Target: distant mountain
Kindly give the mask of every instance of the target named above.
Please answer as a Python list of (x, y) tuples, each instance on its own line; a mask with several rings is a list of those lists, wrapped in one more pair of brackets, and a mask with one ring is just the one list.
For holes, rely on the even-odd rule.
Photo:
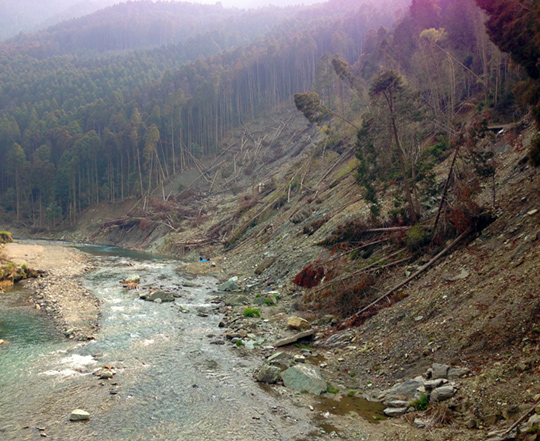
[[(0, 53), (19, 54), (27, 54), (37, 58), (69, 54), (84, 54), (127, 51), (142, 48), (147, 49), (166, 45), (184, 43), (208, 34), (226, 33), (227, 39), (209, 36), (203, 37), (202, 46), (210, 44), (216, 46), (216, 51), (248, 43), (255, 35), (260, 35), (295, 14), (300, 8), (280, 8), (272, 7), (247, 11), (235, 8), (225, 8), (220, 4), (208, 5), (174, 2), (153, 2), (149, 0), (123, 3), (105, 8), (86, 16), (66, 21), (33, 34), (23, 34), (9, 40), (0, 45)], [(211, 51), (204, 51), (203, 55), (209, 55)]]
[(79, 17), (92, 13), (100, 9), (115, 3), (115, 0), (88, 0), (84, 1), (78, 0), (0, 0), (0, 41), (10, 38), (22, 32), (32, 32), (68, 19)]
[[(112, 5), (122, 2), (118, 0), (0, 0), (0, 41), (13, 37), (21, 32), (35, 32), (68, 20), (85, 16)], [(310, 5), (323, 2), (325, 0), (222, 0), (192, 0), (190, 4), (203, 4), (210, 5), (221, 4), (226, 8), (239, 8), (248, 9), (264, 7), (270, 5), (282, 7), (298, 5)], [(180, 3), (180, 0), (172, 0), (172, 2)]]

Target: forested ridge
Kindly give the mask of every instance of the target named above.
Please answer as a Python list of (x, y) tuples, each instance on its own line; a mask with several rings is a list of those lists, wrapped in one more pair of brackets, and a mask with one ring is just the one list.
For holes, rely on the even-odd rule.
[(208, 48), (214, 47), (213, 54), (233, 46), (247, 44), (254, 35), (261, 35), (271, 30), (275, 25), (298, 12), (299, 8), (265, 8), (248, 12), (238, 9), (223, 8), (221, 4), (213, 5), (203, 5), (192, 3), (164, 2), (152, 2), (148, 0), (140, 0), (116, 4), (84, 17), (72, 19), (53, 26), (34, 34), (22, 34), (1, 44), (2, 51), (12, 54), (27, 54), (39, 59), (56, 55), (77, 54), (88, 57), (92, 54), (113, 51), (117, 52), (136, 49), (157, 47), (172, 44), (184, 43), (191, 48), (200, 47), (200, 55), (209, 55)]
[[(0, 136), (2, 161), (0, 176), (3, 206), (7, 211), (15, 212), (17, 219), (45, 225), (46, 219), (54, 224), (64, 218), (74, 219), (77, 212), (92, 203), (146, 194), (173, 173), (185, 167), (193, 158), (216, 151), (222, 138), (228, 131), (288, 98), (295, 92), (310, 89), (318, 60), (326, 52), (344, 52), (353, 59), (360, 54), (365, 33), (383, 24), (391, 25), (393, 18), (382, 12), (382, 7), (365, 6), (357, 10), (356, 2), (337, 1), (325, 6), (316, 6), (291, 17), (257, 42), (209, 57), (200, 57), (201, 48), (197, 40), (189, 46), (198, 60), (186, 65), (185, 46), (171, 45), (151, 50), (140, 50), (122, 55), (89, 58), (70, 54), (39, 59), (28, 55), (2, 55)], [(280, 13), (281, 9), (271, 8), (265, 14)], [(232, 25), (226, 32), (236, 33)]]
[[(231, 131), (300, 93), (314, 91), (322, 106), (360, 130), (361, 182), (376, 214), (376, 196), (371, 193), (380, 171), (401, 183), (413, 179), (408, 193), (425, 192), (409, 199), (409, 216), (419, 210), (420, 198), (430, 196), (430, 168), (460, 129), (459, 114), (472, 106), (501, 121), (515, 119), (521, 112), (514, 100), (513, 86), (527, 74), (511, 69), (509, 58), (490, 41), (484, 25), (486, 17), (473, 0), (426, 0), (381, 2), (376, 5), (348, 0), (336, 0), (306, 8), (267, 8), (240, 14), (217, 6), (140, 2), (131, 2), (30, 35), (7, 41), (0, 46), (0, 192), (3, 211), (21, 222), (38, 227), (55, 225), (63, 220), (73, 221), (81, 210), (94, 203), (147, 195), (200, 157), (216, 154)], [(387, 130), (388, 110), (383, 98), (388, 89), (374, 87), (383, 71), (396, 73), (396, 107), (399, 111), (395, 133)], [(355, 135), (338, 122), (330, 123), (327, 111), (319, 119), (329, 147), (340, 145), (340, 139)], [(403, 140), (403, 157), (396, 159), (391, 147), (394, 139)], [(209, 18), (198, 17), (208, 8)], [(88, 38), (99, 33), (109, 38)], [(82, 49), (78, 41), (88, 42)]]

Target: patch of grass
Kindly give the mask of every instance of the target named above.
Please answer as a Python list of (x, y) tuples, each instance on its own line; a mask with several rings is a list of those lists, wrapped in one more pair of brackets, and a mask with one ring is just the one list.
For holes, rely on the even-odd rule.
[(249, 307), (245, 308), (243, 313), (244, 317), (260, 317), (260, 310), (256, 308), (252, 308)]
[(355, 390), (351, 390), (346, 394), (349, 396), (351, 397), (356, 395), (355, 394), (358, 392)]
[(410, 403), (409, 407), (412, 407), (419, 411), (424, 411), (428, 409), (429, 405), (429, 395), (427, 394), (421, 394), (421, 396), (416, 400)]
[(335, 394), (339, 393), (339, 389), (336, 388), (329, 385), (327, 387), (327, 393), (330, 393)]
[(540, 429), (537, 425), (533, 425), (533, 426), (527, 429), (525, 433), (530, 434), (540, 434)]
[(235, 345), (238, 347), (240, 347), (244, 345), (244, 344), (241, 340), (237, 340), (239, 341), (236, 341)]
[(425, 228), (421, 224), (416, 224), (408, 230), (406, 234), (407, 236), (406, 243), (409, 249), (415, 251), (419, 249), (428, 244), (431, 240), (431, 233)]

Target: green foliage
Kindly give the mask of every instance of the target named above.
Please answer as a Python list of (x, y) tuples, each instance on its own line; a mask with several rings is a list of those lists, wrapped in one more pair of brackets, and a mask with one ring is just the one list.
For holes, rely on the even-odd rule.
[(243, 313), (244, 317), (251, 317), (249, 318), (256, 317), (260, 317), (260, 309), (248, 307), (244, 309)]
[(355, 390), (350, 390), (347, 394), (347, 396), (351, 397), (356, 395), (357, 391)]
[(264, 300), (264, 304), (268, 306), (274, 306), (275, 304), (276, 303), (269, 298), (265, 298)]
[(294, 95), (295, 104), (298, 110), (303, 113), (306, 119), (311, 123), (320, 123), (328, 113), (324, 108), (321, 103), (321, 101), (317, 93), (313, 92), (309, 92), (307, 93), (298, 93)]
[(529, 78), (527, 82), (522, 82), (515, 87), (515, 92), (522, 103), (529, 105), (538, 127), (540, 127), (540, 66), (538, 62), (540, 58), (540, 9), (540, 3), (523, 0), (476, 0), (477, 4), (487, 12), (489, 18), (486, 23), (486, 27), (491, 40), (504, 52), (509, 53), (514, 62), (524, 68)]
[(13, 242), (11, 233), (6, 231), (0, 231), (0, 244), (4, 244)]
[(436, 143), (432, 145), (432, 146), (428, 148), (426, 153), (438, 159), (449, 150), (449, 145), (447, 141), (445, 136), (439, 134), (436, 138)]
[(429, 395), (425, 393), (422, 393), (419, 398), (410, 403), (409, 407), (412, 407), (419, 411), (424, 411), (428, 409), (429, 405)]
[(237, 347), (240, 347), (244, 345), (244, 344), (241, 340), (237, 340), (235, 344)]
[(420, 224), (416, 224), (408, 230), (406, 234), (407, 238), (406, 241), (407, 245), (411, 250), (415, 251), (419, 249), (428, 244), (431, 240), (431, 233), (425, 227)]
[(328, 385), (327, 388), (327, 393), (335, 394), (339, 393), (339, 389), (336, 388), (331, 386), (332, 385)]

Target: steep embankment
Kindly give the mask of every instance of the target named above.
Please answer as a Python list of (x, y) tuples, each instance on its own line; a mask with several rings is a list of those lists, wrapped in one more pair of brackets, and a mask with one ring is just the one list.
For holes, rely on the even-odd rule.
[[(266, 124), (251, 127), (230, 146), (228, 152), (201, 167), (188, 189), (167, 201), (151, 201), (147, 216), (137, 206), (130, 215), (104, 222), (94, 240), (105, 240), (174, 253), (194, 262), (188, 266), (194, 271), (210, 271), (224, 279), (236, 274), (244, 297), (237, 306), (226, 297), (226, 323), (231, 327), (231, 335), (249, 325), (241, 317), (245, 304), (260, 308), (264, 320), (254, 319), (259, 333), (279, 338), (288, 335), (285, 324), (294, 311), (315, 323), (318, 345), (325, 358), (325, 377), (343, 391), (358, 390), (373, 398), (397, 381), (421, 375), (433, 362), (468, 367), (473, 373), (460, 381), (461, 390), (445, 407), (457, 425), (438, 430), (436, 439), (484, 439), (489, 428), (509, 426), (533, 399), (538, 390), (535, 385), (540, 319), (540, 289), (537, 275), (540, 262), (540, 183), (537, 170), (527, 165), (526, 148), (534, 131), (525, 125), (515, 127), (493, 142), (497, 165), (495, 181), (496, 203), (491, 212), (493, 222), (480, 232), (471, 235), (437, 263), (401, 289), (391, 298), (392, 307), (371, 311), (359, 326), (339, 331), (333, 325), (337, 320), (314, 320), (328, 312), (347, 314), (398, 284), (444, 248), (444, 244), (427, 250), (424, 254), (401, 254), (392, 261), (391, 252), (396, 249), (395, 241), (375, 247), (362, 258), (352, 259), (347, 251), (316, 246), (346, 222), (356, 219), (366, 222), (369, 212), (354, 178), (354, 146), (344, 146), (340, 152), (326, 150), (315, 142), (319, 135), (292, 114), (270, 126)], [(290, 282), (303, 267), (316, 261), (327, 268), (331, 267), (341, 278), (367, 267), (378, 257), (385, 260), (373, 275), (375, 290), (361, 299), (341, 296), (348, 288), (345, 280), (323, 295), (332, 296), (329, 301), (317, 297), (317, 288), (305, 291)], [(493, 184), (486, 179), (476, 202), (488, 208), (492, 199)], [(383, 430), (387, 439), (415, 439), (390, 425)], [(450, 156), (436, 168), (437, 181), (443, 184), (452, 160)], [(277, 307), (260, 302), (271, 289), (280, 293)], [(211, 257), (215, 266), (198, 263), (198, 256)], [(222, 167), (233, 162), (232, 171)], [(344, 300), (355, 304), (340, 305)]]

